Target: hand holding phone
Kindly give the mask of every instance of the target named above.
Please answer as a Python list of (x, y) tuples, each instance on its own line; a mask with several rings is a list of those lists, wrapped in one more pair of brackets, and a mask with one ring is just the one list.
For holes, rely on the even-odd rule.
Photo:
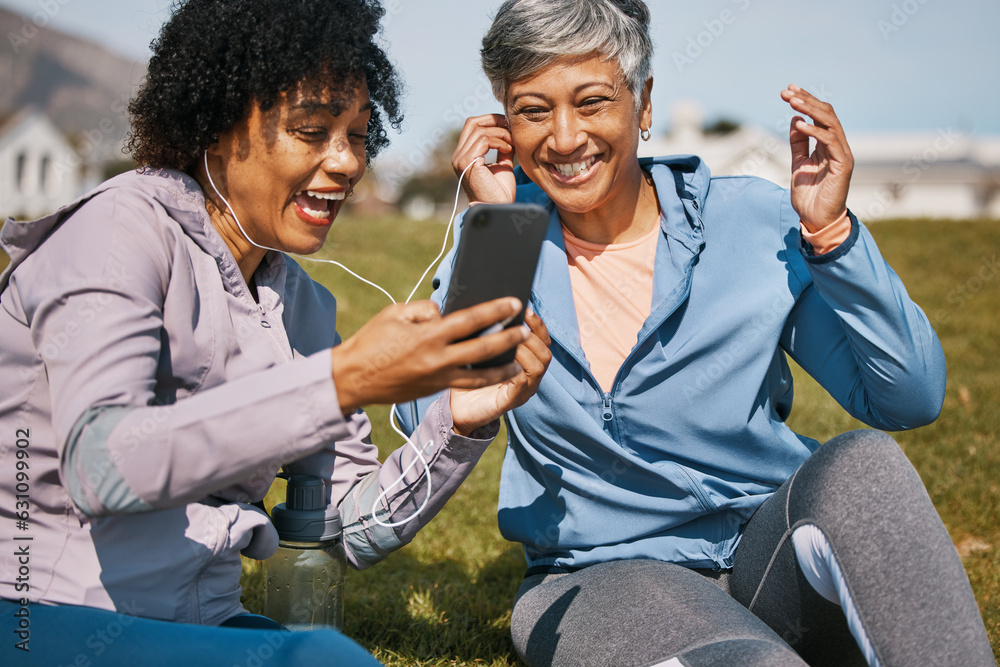
[[(518, 314), (475, 334), (481, 335), (520, 325), (524, 322), (525, 309), (530, 299), (532, 285), (540, 251), (548, 227), (549, 213), (545, 208), (532, 204), (477, 204), (466, 212), (451, 278), (443, 304), (443, 313), (447, 314), (490, 300), (507, 296), (517, 297), (524, 306)], [(479, 368), (502, 365), (513, 361), (516, 351), (512, 348), (503, 354), (473, 366)]]

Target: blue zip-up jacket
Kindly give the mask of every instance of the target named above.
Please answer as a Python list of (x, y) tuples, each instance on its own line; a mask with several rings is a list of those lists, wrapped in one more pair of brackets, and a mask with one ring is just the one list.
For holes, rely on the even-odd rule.
[[(786, 190), (754, 177), (710, 177), (708, 168), (694, 155), (641, 160), (654, 179), (662, 213), (656, 256), (651, 311), (608, 393), (594, 379), (581, 346), (560, 222), (552, 202), (520, 173), (517, 199), (547, 205), (552, 212), (532, 292), (531, 305), (548, 327), (554, 357), (535, 397), (508, 415), (509, 444), (503, 467), (499, 501), (499, 526), (506, 539), (523, 543), (529, 566), (576, 568), (616, 559), (651, 558), (698, 568), (729, 568), (743, 529), (753, 513), (820, 444), (786, 427), (794, 393), (786, 353), (815, 378), (852, 416), (877, 429), (904, 430), (927, 424), (938, 416), (945, 392), (945, 359), (934, 330), (880, 254), (870, 234), (853, 215), (850, 237), (832, 252), (816, 257), (800, 239), (800, 223)], [(439, 302), (450, 278), (454, 255), (445, 259), (435, 278)], [(428, 404), (426, 400), (398, 411), (409, 429)]]

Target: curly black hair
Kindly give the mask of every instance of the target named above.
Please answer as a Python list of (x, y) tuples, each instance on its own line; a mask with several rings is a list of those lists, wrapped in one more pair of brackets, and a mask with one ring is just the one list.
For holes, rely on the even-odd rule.
[(208, 146), (249, 114), (252, 103), (265, 112), (279, 102), (282, 95), (306, 84), (333, 94), (331, 113), (338, 114), (359, 83), (366, 83), (373, 107), (366, 140), (368, 161), (389, 143), (385, 122), (398, 130), (403, 120), (400, 105), (403, 84), (384, 50), (377, 42), (384, 10), (378, 0), (179, 0), (153, 45), (146, 80), (128, 106), (132, 127), (126, 147), (138, 167), (165, 167), (188, 171)]

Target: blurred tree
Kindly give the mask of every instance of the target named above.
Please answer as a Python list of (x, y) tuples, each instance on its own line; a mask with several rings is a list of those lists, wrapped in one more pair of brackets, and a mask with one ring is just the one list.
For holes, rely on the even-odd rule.
[(445, 135), (425, 156), (423, 169), (403, 182), (397, 203), (398, 209), (418, 218), (429, 217), (439, 207), (450, 205), (454, 198), (457, 180), (451, 165), (451, 158), (461, 132), (460, 128), (456, 128)]
[(740, 128), (741, 124), (739, 122), (723, 117), (711, 123), (706, 123), (703, 130), (706, 135), (714, 135), (719, 136), (728, 134), (735, 131)]

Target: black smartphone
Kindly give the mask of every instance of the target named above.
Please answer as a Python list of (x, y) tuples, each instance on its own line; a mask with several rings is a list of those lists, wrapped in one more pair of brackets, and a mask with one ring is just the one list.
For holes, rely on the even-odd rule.
[[(549, 214), (545, 208), (534, 204), (476, 204), (466, 212), (448, 291), (443, 301), (444, 315), (487, 301), (508, 296), (518, 297), (523, 305), (522, 310), (511, 319), (503, 323), (504, 327), (520, 326), (523, 322), (541, 247), (548, 226)], [(502, 354), (472, 366), (478, 368), (503, 365), (514, 360), (516, 347)], [(495, 330), (495, 326), (478, 332), (474, 336)]]

